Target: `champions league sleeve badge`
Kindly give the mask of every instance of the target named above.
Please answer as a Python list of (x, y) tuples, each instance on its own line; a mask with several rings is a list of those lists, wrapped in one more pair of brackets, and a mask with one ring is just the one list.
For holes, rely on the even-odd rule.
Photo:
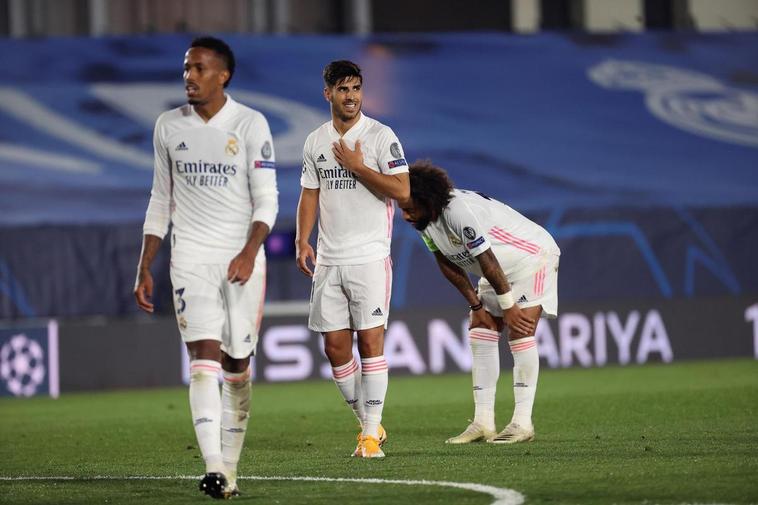
[(472, 240), (476, 237), (476, 233), (474, 229), (470, 227), (466, 226), (465, 228), (464, 226), (463, 233), (464, 235), (467, 239)]

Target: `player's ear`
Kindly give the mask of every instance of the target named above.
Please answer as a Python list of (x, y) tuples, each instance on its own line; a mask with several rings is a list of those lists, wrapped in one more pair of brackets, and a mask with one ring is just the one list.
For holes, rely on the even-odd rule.
[(230, 79), (230, 73), (228, 70), (224, 69), (219, 74), (219, 79), (222, 86)]
[(323, 91), (323, 93), (324, 97), (327, 102), (331, 103), (330, 91), (329, 87), (325, 87)]

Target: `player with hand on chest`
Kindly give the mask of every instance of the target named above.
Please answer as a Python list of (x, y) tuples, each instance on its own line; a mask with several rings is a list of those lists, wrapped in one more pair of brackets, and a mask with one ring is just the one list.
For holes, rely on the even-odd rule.
[[(310, 134), (304, 145), (300, 200), (298, 205), (296, 246), (298, 267), (304, 274), (313, 277), (308, 327), (323, 334), (326, 355), (332, 366), (334, 379), (347, 404), (351, 407), (361, 427), (354, 457), (385, 457), (381, 447), (386, 437), (381, 421), (388, 381), (388, 368), (383, 351), (384, 337), (390, 305), (392, 274), (390, 248), (395, 200), (403, 200), (409, 197), (408, 167), (399, 141), (391, 129), (362, 113), (363, 81), (360, 68), (351, 61), (332, 61), (324, 70), (324, 97), (330, 105), (332, 119)], [(317, 220), (318, 224), (317, 257), (308, 240)], [(354, 360), (352, 349), (354, 331), (357, 335), (361, 365)]]

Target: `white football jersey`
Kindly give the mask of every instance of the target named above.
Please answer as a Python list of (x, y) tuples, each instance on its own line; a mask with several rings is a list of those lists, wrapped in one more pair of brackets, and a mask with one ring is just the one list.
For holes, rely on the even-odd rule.
[(238, 103), (228, 96), (225, 105), (206, 123), (189, 104), (163, 113), (157, 120), (154, 133), (155, 160), (153, 186), (145, 220), (144, 233), (164, 237), (171, 221), (172, 263), (226, 263), (239, 253), (246, 242), (253, 221), (262, 221), (272, 229), (278, 210), (273, 142), (267, 121), (261, 113)]
[(464, 190), (454, 189), (452, 193), (453, 198), (438, 219), (419, 233), (431, 252), (439, 251), (452, 262), (465, 270), (481, 277), (482, 272), (476, 257), (491, 247), (509, 282), (531, 274), (542, 265), (545, 254), (560, 255), (560, 250), (551, 235), (543, 228), (525, 217), (510, 207), (481, 193)]
[[(359, 265), (389, 257), (394, 211), (394, 200), (372, 192), (349, 171), (338, 164), (332, 152), (332, 144), (339, 141), (340, 136), (330, 120), (311, 133), (304, 144), (301, 184), (304, 188), (319, 189), (319, 205), (317, 262), (324, 265)], [(360, 118), (342, 138), (350, 149), (354, 149), (356, 140), (360, 140), (365, 165), (378, 172), (391, 175), (408, 172), (408, 167), (401, 144), (392, 130), (379, 122), (362, 114)]]

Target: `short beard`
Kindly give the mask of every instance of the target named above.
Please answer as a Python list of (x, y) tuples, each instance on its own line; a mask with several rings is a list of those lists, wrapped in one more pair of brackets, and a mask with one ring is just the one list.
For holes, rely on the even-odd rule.
[(339, 120), (343, 122), (347, 122), (357, 117), (358, 115), (361, 111), (360, 107), (351, 118), (350, 117), (343, 113), (344, 114), (337, 113), (337, 116)]
[(419, 231), (424, 231), (431, 221), (427, 218), (422, 218), (424, 219), (419, 219), (414, 222), (413, 224), (414, 228), (418, 230)]

